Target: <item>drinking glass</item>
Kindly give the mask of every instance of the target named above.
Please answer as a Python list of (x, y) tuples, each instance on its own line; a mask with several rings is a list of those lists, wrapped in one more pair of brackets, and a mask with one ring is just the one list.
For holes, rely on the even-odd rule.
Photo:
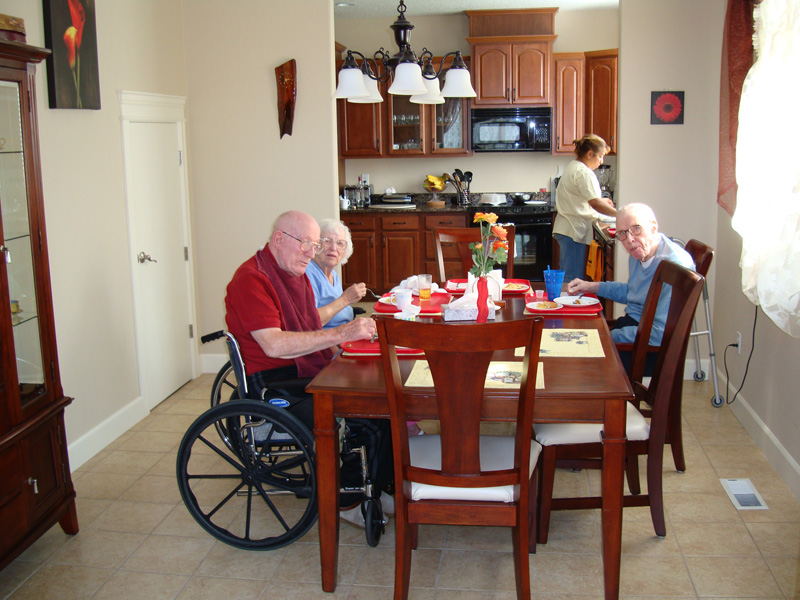
[(564, 274), (564, 270), (544, 270), (544, 277), (547, 295), (549, 301), (553, 301), (555, 298), (560, 297), (563, 284)]
[(421, 274), (418, 276), (418, 280), (419, 296), (420, 300), (428, 300), (431, 298), (431, 294), (432, 274)]

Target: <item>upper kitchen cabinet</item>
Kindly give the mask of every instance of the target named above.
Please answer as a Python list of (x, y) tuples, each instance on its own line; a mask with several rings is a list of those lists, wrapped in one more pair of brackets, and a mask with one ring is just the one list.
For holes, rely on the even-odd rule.
[(467, 38), (472, 45), (473, 65), (473, 80), (477, 96), (473, 101), (473, 106), (538, 106), (551, 104), (550, 89), (553, 36), (548, 36), (548, 40), (524, 41), (530, 38), (520, 38), (520, 42), (510, 43), (497, 43), (502, 38)]
[(555, 8), (537, 9), (484, 11), (466, 11), (470, 21), (469, 36), (467, 40), (472, 46), (473, 81), (477, 96), (473, 101), (473, 106), (534, 106), (551, 105), (552, 49), (555, 38), (554, 27)]
[(602, 137), (611, 148), (608, 154), (617, 154), (617, 96), (618, 74), (618, 49), (586, 52), (586, 86), (585, 91), (586, 109), (585, 132), (594, 133)]
[(585, 74), (585, 55), (581, 53), (559, 53), (554, 55), (555, 105), (554, 109), (555, 135), (553, 142), (553, 154), (573, 153), (575, 148), (573, 141), (580, 138), (584, 135), (585, 119), (584, 96)]
[[(385, 113), (385, 102), (367, 104), (350, 102), (341, 98), (337, 101), (339, 152), (341, 157), (383, 157), (383, 145)], [(386, 97), (386, 86), (378, 85), (383, 97)], [(337, 73), (341, 66), (341, 61), (337, 61)]]
[(35, 82), (35, 68), (51, 51), (14, 40), (0, 40), (0, 346), (0, 484), (0, 570), (58, 521), (66, 533), (75, 534), (78, 530), (74, 488), (70, 476), (64, 422), (64, 409), (73, 400), (63, 394), (59, 373), (48, 261), (38, 142)]

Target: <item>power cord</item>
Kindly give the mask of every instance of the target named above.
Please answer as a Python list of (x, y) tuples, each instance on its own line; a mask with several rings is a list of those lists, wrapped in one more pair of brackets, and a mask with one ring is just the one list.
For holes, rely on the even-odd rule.
[[(743, 387), (747, 376), (751, 359), (754, 351), (755, 343), (755, 335), (758, 310), (758, 305), (755, 306), (754, 318), (751, 342), (751, 349), (747, 359), (745, 369), (740, 386), (735, 393), (732, 399), (726, 401), (726, 404), (731, 405), (736, 399), (736, 398)], [(736, 343), (726, 345), (723, 355), (723, 359), (725, 371), (726, 383), (726, 391), (729, 391), (730, 385), (727, 363), (727, 352), (729, 348), (738, 348), (739, 344)]]

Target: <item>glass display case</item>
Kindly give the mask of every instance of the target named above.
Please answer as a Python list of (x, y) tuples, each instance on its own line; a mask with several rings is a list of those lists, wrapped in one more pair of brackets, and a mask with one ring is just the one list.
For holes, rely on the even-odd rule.
[(73, 400), (63, 394), (58, 366), (48, 261), (39, 155), (34, 81), (36, 67), (51, 51), (31, 46), (17, 40), (5, 40), (0, 30), (0, 342), (2, 349), (0, 353), (0, 532), (0, 570), (57, 522), (67, 534), (78, 533), (75, 493), (69, 469), (63, 411)]

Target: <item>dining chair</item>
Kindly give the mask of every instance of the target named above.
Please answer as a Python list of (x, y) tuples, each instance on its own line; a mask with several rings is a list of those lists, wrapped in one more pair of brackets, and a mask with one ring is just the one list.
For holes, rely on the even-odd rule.
[[(630, 494), (623, 496), (623, 506), (649, 506), (656, 535), (663, 538), (666, 534), (662, 490), (662, 470), (664, 446), (671, 404), (675, 397), (675, 386), (681, 383), (687, 344), (695, 310), (705, 279), (700, 274), (670, 261), (662, 261), (658, 266), (648, 293), (632, 350), (631, 383), (636, 400), (628, 403), (626, 418), (626, 472)], [(555, 468), (602, 468), (602, 425), (567, 423), (535, 425), (535, 438), (541, 444), (538, 522), (538, 543), (547, 543), (551, 510), (601, 508), (601, 497), (553, 498)], [(647, 385), (643, 384), (641, 375), (647, 355), (650, 333), (660, 293), (664, 285), (671, 285), (672, 291), (662, 343), (653, 375)], [(641, 494), (638, 461), (640, 455), (646, 455), (647, 494)], [(635, 406), (643, 402), (653, 408), (649, 422)]]
[[(536, 465), (541, 446), (532, 440), (532, 424), (539, 350), (543, 319), (539, 318), (481, 324), (471, 323), (428, 323), (379, 318), (377, 326), (389, 405), (394, 457), (396, 528), (395, 599), (404, 600), (408, 597), (412, 549), (417, 547), (418, 524), (482, 525), (511, 527), (518, 598), (530, 598), (529, 552), (536, 552)], [(516, 406), (516, 433), (514, 437), (479, 435), (487, 373), (494, 351), (525, 347), (524, 359), (505, 376), (519, 382)], [(399, 345), (423, 349), (434, 389), (427, 395), (436, 397), (432, 414), (416, 414), (418, 395), (409, 395), (402, 379), (396, 349)], [(406, 420), (420, 416), (439, 419), (441, 431), (439, 435), (407, 436)]]
[[(481, 231), (479, 227), (467, 227), (465, 228), (434, 228), (434, 235), (436, 247), (436, 255), (440, 281), (443, 285), (448, 279), (446, 269), (444, 252), (446, 247), (442, 244), (454, 244), (457, 248), (462, 265), (463, 277), (467, 278), (467, 273), (473, 265), (472, 251), (468, 244), (480, 241)], [(512, 280), (514, 269), (515, 235), (515, 225), (502, 225), (507, 231), (508, 246), (507, 263), (499, 266), (504, 269), (504, 277)]]
[[(676, 471), (683, 473), (686, 469), (682, 430), (682, 409), (683, 369), (679, 369), (676, 373), (676, 379), (673, 389), (674, 396), (670, 404), (670, 413), (668, 418), (666, 438), (665, 443), (670, 445)], [(698, 240), (690, 239), (685, 245), (685, 249), (692, 259), (695, 265), (695, 271), (706, 278), (714, 255), (714, 249)], [(628, 374), (630, 379), (641, 382), (643, 377), (651, 375), (644, 367), (641, 373), (632, 373), (630, 368)], [(626, 343), (616, 343), (617, 350), (621, 352), (631, 352), (634, 344)], [(651, 417), (651, 408), (636, 404), (641, 413), (646, 417)], [(648, 346), (648, 353), (656, 353), (660, 352), (660, 346)], [(703, 299), (707, 302), (707, 283), (704, 283)], [(683, 243), (676, 239), (677, 243)], [(710, 322), (708, 326), (710, 331)]]

